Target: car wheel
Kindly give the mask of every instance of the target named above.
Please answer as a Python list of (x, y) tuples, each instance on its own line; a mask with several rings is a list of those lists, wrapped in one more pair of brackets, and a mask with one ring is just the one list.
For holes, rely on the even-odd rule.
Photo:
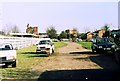
[(16, 60), (12, 65), (12, 67), (16, 67)]
[(47, 51), (47, 56), (50, 56), (51, 55), (51, 51), (49, 51), (48, 53)]
[(120, 54), (117, 50), (115, 53), (115, 59), (118, 64), (120, 64)]
[(50, 56), (50, 55), (49, 51), (46, 56)]
[(52, 53), (54, 53), (54, 50), (52, 48)]
[(39, 52), (36, 52), (36, 54), (39, 54)]
[(96, 53), (101, 53), (101, 51), (97, 49), (96, 48)]
[(92, 48), (92, 52), (94, 53), (95, 51), (96, 50)]

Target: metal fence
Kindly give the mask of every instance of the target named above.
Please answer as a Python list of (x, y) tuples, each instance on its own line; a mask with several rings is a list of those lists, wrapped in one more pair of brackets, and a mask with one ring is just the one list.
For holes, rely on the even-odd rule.
[(30, 38), (16, 37), (0, 37), (0, 43), (11, 43), (12, 44), (14, 48), (19, 49), (33, 45), (37, 43), (39, 39), (40, 38)]

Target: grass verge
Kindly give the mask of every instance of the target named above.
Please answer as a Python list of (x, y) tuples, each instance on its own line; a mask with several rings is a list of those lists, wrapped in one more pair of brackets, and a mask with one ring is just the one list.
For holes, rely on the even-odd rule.
[[(9, 66), (8, 68), (0, 68), (1, 73), (0, 73), (2, 76), (0, 78), (3, 79), (31, 79), (38, 78), (40, 73), (36, 71), (33, 70), (34, 65), (35, 66), (38, 66), (43, 63), (48, 61), (49, 57), (45, 57), (47, 56), (41, 54), (37, 54), (35, 53), (36, 49), (36, 46), (29, 46), (31, 47), (22, 48), (24, 49), (17, 50), (17, 59), (18, 63), (16, 68), (13, 68)], [(55, 47), (55, 54), (57, 50), (57, 49), (64, 46), (66, 46), (68, 45), (62, 42), (56, 42), (54, 43)]]
[(83, 47), (87, 49), (91, 49), (91, 44), (93, 43), (89, 42), (77, 42), (77, 43), (82, 45)]

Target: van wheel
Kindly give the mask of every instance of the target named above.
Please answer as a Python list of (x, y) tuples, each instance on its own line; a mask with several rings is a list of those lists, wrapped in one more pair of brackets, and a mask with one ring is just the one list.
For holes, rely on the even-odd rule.
[(16, 60), (12, 65), (12, 67), (16, 67)]
[(3, 68), (8, 68), (8, 64), (6, 64), (1, 67)]

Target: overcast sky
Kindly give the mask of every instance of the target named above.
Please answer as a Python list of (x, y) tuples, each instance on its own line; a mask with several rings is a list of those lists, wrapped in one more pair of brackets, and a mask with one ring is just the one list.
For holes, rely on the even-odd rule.
[(52, 25), (53, 27), (54, 25), (57, 30), (59, 34), (62, 30), (76, 28), (80, 31), (78, 32), (84, 32), (87, 30), (93, 31), (97, 29), (99, 29), (106, 24), (110, 24), (110, 28), (113, 29), (117, 29), (118, 27), (118, 2), (3, 2), (0, 9), (1, 10), (1, 14), (2, 24), (0, 28), (0, 30), (3, 30), (1, 29), (7, 25), (5, 24), (12, 25), (17, 25), (19, 28), (21, 32), (25, 32), (26, 26), (28, 24), (30, 24), (32, 26), (38, 26), (39, 30), (39, 32), (45, 32), (47, 28), (48, 27)]

